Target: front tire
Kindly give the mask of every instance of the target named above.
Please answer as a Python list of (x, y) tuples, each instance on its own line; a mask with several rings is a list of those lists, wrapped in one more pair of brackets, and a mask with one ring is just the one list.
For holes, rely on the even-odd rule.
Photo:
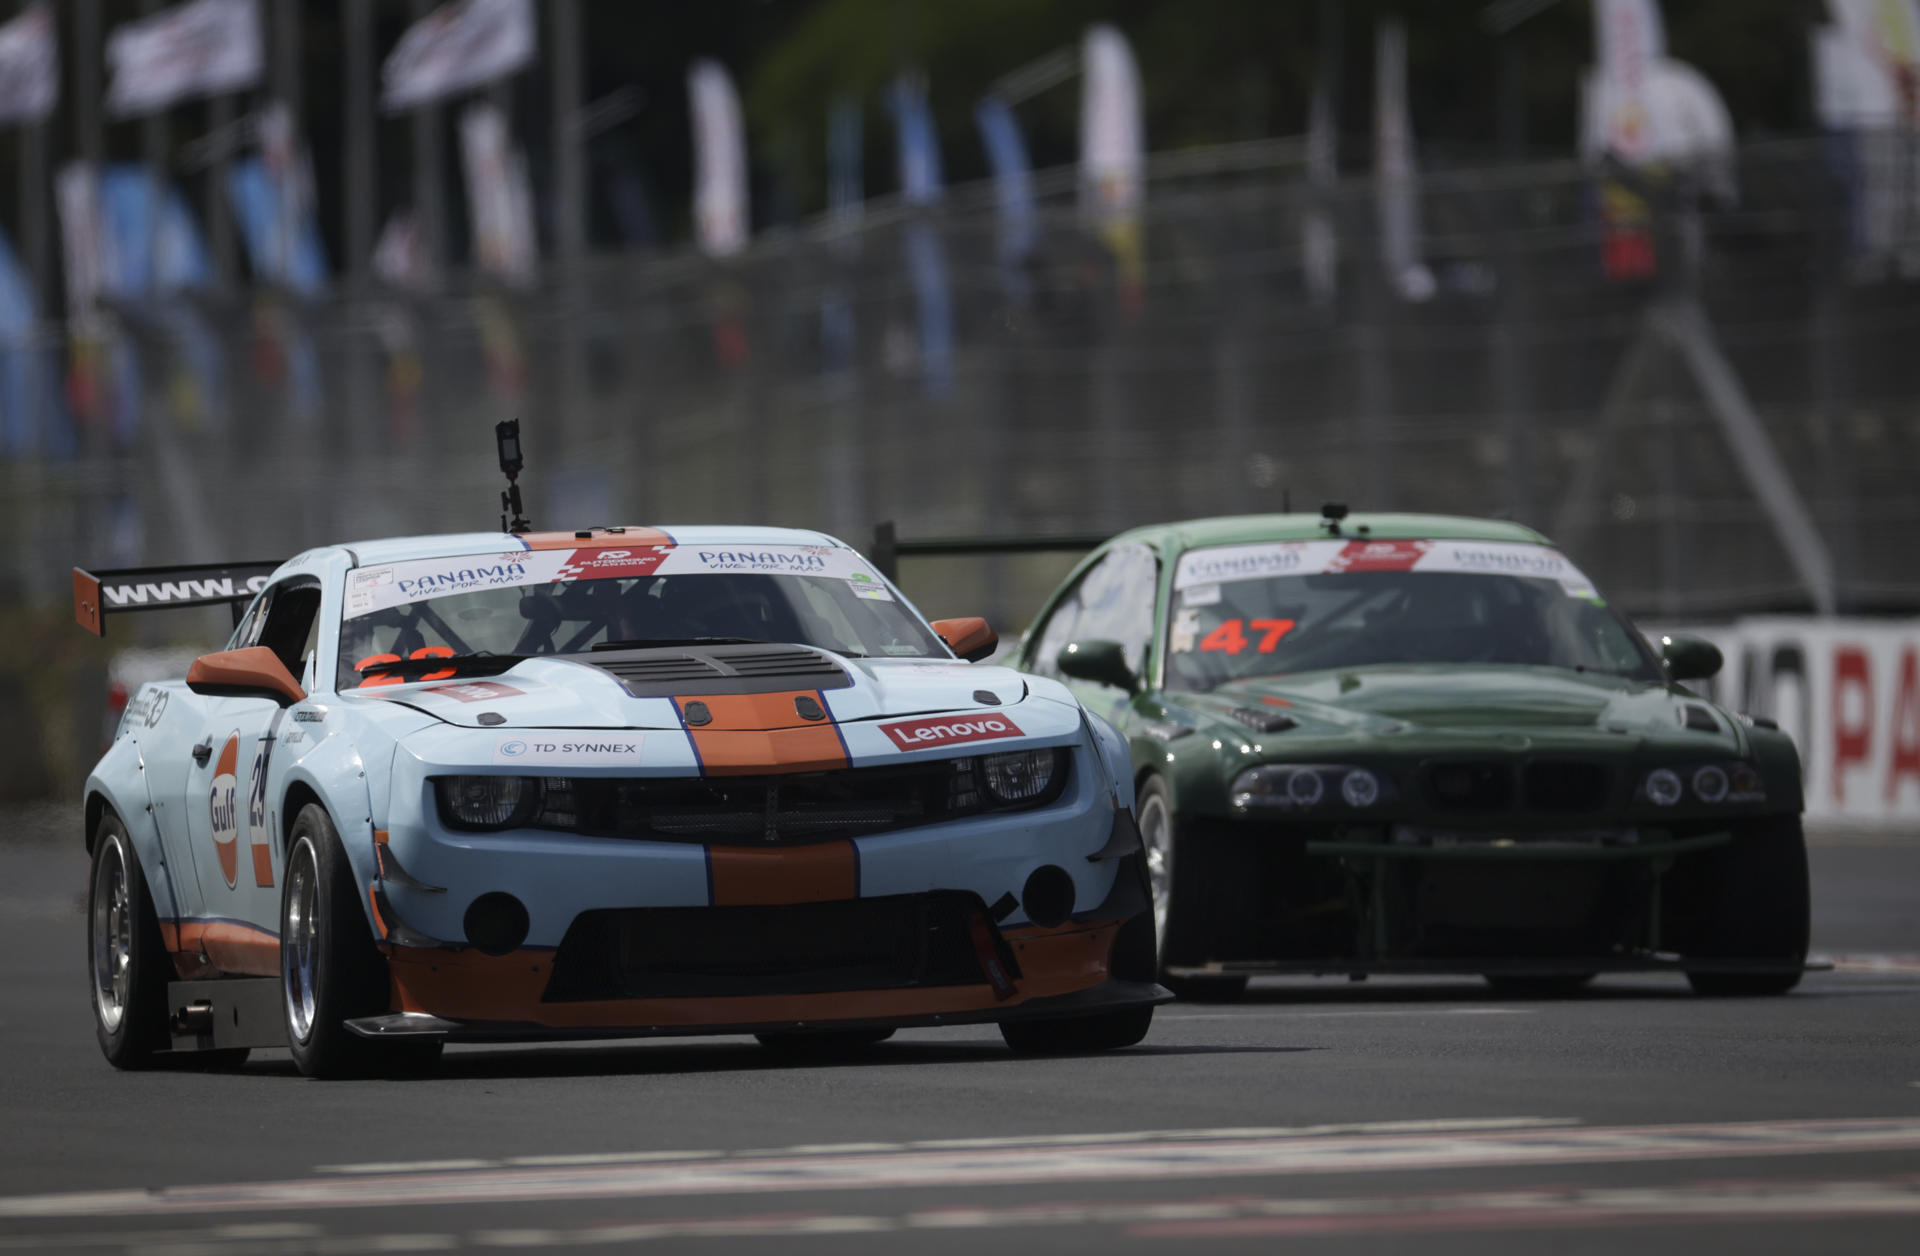
[(1006, 1044), (1016, 1053), (1026, 1055), (1078, 1054), (1117, 1049), (1135, 1045), (1143, 1039), (1151, 1025), (1153, 1007), (1147, 1006), (1123, 1009), (1082, 1017), (1002, 1022), (1000, 1029)]
[(1177, 977), (1166, 974), (1167, 966), (1203, 962), (1208, 958), (1209, 917), (1204, 899), (1209, 852), (1198, 848), (1182, 831), (1162, 780), (1151, 776), (1140, 785), (1136, 805), (1137, 822), (1141, 832), (1152, 899), (1162, 983), (1182, 999), (1205, 1002), (1229, 1002), (1243, 997), (1249, 980), (1244, 976)]
[(167, 988), (171, 967), (148, 886), (123, 823), (110, 809), (102, 814), (95, 836), (88, 902), (88, 962), (97, 1040), (108, 1062), (120, 1070), (150, 1067), (171, 1042), (167, 1029)]
[(333, 824), (322, 807), (311, 803), (300, 810), (291, 829), (281, 909), (282, 998), (289, 1048), (300, 1071), (310, 1077), (333, 1078), (418, 1070), (431, 1064), (441, 1052), (439, 1039), (386, 1044), (362, 1038), (346, 1027), (345, 1021), (389, 1011), (389, 981), (385, 958), (378, 951), (360, 907), (356, 881)]
[(1737, 827), (1731, 845), (1712, 852), (1700, 887), (1699, 932), (1691, 956), (1781, 961), (1778, 971), (1739, 972), (1688, 971), (1687, 978), (1696, 994), (1720, 997), (1775, 996), (1791, 991), (1801, 980), (1810, 936), (1810, 893), (1804, 834), (1799, 816), (1775, 816)]

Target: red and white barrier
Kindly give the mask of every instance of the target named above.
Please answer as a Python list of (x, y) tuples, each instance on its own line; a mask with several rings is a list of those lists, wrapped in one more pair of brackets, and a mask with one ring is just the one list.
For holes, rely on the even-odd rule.
[(1687, 684), (1735, 711), (1772, 718), (1792, 737), (1802, 757), (1808, 819), (1892, 826), (1920, 823), (1920, 620), (1889, 620), (1756, 617), (1725, 625), (1647, 629), (1656, 642), (1661, 632), (1683, 632), (1713, 641), (1725, 653), (1725, 666), (1717, 678)]

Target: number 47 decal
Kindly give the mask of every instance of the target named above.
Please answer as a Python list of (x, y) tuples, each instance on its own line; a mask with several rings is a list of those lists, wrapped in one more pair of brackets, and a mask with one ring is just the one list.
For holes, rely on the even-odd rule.
[(1236, 655), (1244, 650), (1250, 642), (1244, 628), (1250, 627), (1255, 634), (1261, 634), (1256, 647), (1258, 653), (1267, 654), (1275, 651), (1279, 643), (1296, 625), (1293, 619), (1253, 619), (1245, 621), (1237, 617), (1225, 621), (1206, 635), (1199, 644), (1202, 651), (1221, 652)]

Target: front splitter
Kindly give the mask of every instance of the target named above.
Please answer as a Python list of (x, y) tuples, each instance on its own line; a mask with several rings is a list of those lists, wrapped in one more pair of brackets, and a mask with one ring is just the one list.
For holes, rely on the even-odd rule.
[(640, 1025), (556, 1028), (532, 1023), (454, 1020), (417, 1012), (393, 1013), (345, 1021), (347, 1028), (361, 1037), (379, 1040), (434, 1038), (452, 1042), (507, 1042), (729, 1035), (794, 1031), (851, 1030), (874, 1028), (919, 1028), (1016, 1021), (1074, 1018), (1127, 1008), (1156, 1006), (1174, 1000), (1174, 993), (1156, 984), (1112, 979), (1079, 992), (1031, 999), (1004, 1009), (991, 1008), (884, 1018), (790, 1020), (698, 1025)]

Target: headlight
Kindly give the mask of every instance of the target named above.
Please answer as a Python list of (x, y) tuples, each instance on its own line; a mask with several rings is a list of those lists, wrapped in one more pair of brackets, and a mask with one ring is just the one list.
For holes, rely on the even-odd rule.
[(982, 773), (987, 791), (995, 801), (1008, 804), (1032, 801), (1046, 793), (1058, 770), (1060, 751), (1049, 748), (1004, 753), (983, 756), (981, 760)]
[(1694, 794), (1701, 800), (1710, 804), (1722, 802), (1729, 792), (1729, 778), (1725, 770), (1717, 765), (1705, 765), (1695, 770), (1692, 776), (1691, 783)]
[(1657, 768), (1647, 774), (1641, 788), (1641, 797), (1660, 807), (1674, 806), (1686, 798), (1695, 803), (1711, 806), (1766, 802), (1765, 786), (1756, 768), (1746, 762), (1718, 762), (1684, 766), (1680, 768)]
[(513, 776), (457, 776), (438, 779), (443, 815), (455, 826), (478, 829), (498, 829), (523, 824), (538, 810), (541, 793), (539, 778)]
[(1343, 765), (1263, 765), (1242, 771), (1231, 784), (1230, 800), (1235, 809), (1305, 811), (1326, 803), (1330, 792), (1337, 789), (1339, 798), (1351, 809), (1365, 809), (1393, 796), (1392, 783), (1369, 769)]
[(1655, 804), (1663, 807), (1672, 806), (1680, 801), (1683, 791), (1681, 780), (1677, 773), (1668, 768), (1659, 768), (1649, 773), (1644, 782), (1643, 791), (1646, 797)]

